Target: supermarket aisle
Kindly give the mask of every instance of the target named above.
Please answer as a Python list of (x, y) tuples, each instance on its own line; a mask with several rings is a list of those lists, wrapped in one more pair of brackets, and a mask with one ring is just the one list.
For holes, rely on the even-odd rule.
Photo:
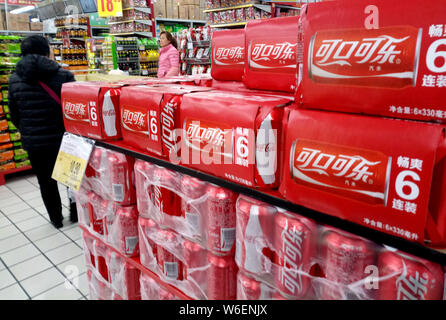
[(77, 224), (69, 222), (68, 197), (65, 186), (59, 185), (63, 204), (64, 228), (57, 230), (51, 225), (40, 195), (37, 179), (33, 174), (22, 176), (6, 178), (6, 185), (0, 186), (0, 300), (10, 299), (55, 300), (69, 300), (88, 299), (88, 285), (84, 257), (82, 251), (81, 232)]

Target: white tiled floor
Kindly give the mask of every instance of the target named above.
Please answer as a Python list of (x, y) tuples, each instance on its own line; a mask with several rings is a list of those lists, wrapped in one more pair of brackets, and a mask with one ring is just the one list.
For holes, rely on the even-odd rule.
[(88, 299), (89, 294), (84, 257), (82, 251), (81, 232), (76, 223), (74, 224), (69, 221), (68, 201), (66, 188), (60, 185), (59, 188), (63, 204), (64, 228), (57, 230), (50, 224), (48, 215), (42, 201), (36, 177), (31, 174), (12, 177), (6, 175), (6, 185), (0, 187), (0, 300), (71, 300)]

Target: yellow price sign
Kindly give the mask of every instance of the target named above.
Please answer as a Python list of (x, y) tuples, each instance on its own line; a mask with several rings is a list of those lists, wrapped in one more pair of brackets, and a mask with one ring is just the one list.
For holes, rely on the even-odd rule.
[(80, 187), (94, 143), (92, 140), (66, 133), (65, 132), (52, 174), (52, 178), (74, 190), (78, 191)]
[(98, 15), (101, 17), (121, 17), (123, 16), (122, 7), (122, 0), (97, 0)]

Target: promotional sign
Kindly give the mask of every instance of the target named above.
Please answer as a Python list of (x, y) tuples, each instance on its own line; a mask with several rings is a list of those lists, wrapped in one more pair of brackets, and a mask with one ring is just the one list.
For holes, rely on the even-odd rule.
[(320, 109), (377, 115), (389, 117), (429, 121), (446, 122), (446, 107), (443, 102), (446, 83), (446, 26), (445, 22), (446, 16), (442, 4), (437, 1), (429, 0), (420, 7), (418, 2), (411, 0), (402, 2), (376, 1), (372, 4), (367, 1), (331, 1), (315, 4), (309, 4), (301, 13), (299, 35), (303, 40), (299, 45), (298, 62), (302, 75), (296, 98), (303, 108)]
[(230, 80), (241, 81), (244, 73), (245, 53), (245, 34), (244, 29), (236, 29), (232, 30), (221, 30), (215, 31), (212, 35), (211, 45), (212, 51), (212, 65), (211, 74), (214, 79), (221, 80)]
[(181, 123), (183, 127), (183, 134), (181, 156), (182, 164), (251, 187), (273, 188), (278, 186), (279, 170), (279, 147), (281, 143), (281, 126), (284, 106), (291, 102), (285, 97), (247, 93), (238, 93), (219, 91), (208, 92), (193, 93), (184, 95), (181, 112)]
[(79, 190), (87, 165), (91, 153), (94, 145), (94, 141), (65, 132), (52, 174), (52, 178), (65, 185), (77, 191)]
[(245, 28), (245, 69), (243, 79), (246, 86), (251, 89), (258, 89), (291, 92), (295, 92), (297, 84), (297, 79), (298, 71), (296, 62), (296, 58), (298, 37), (298, 27), (299, 17), (281, 17), (279, 18), (252, 20), (248, 22)]
[(97, 0), (97, 8), (99, 16), (100, 17), (121, 17), (123, 16), (122, 7), (122, 0)]
[(287, 199), (295, 203), (384, 232), (410, 240), (420, 242), (429, 241), (432, 246), (446, 243), (446, 227), (444, 223), (446, 215), (444, 196), (446, 182), (444, 169), (446, 153), (445, 127), (441, 125), (319, 111), (293, 110), (289, 113), (284, 150), (284, 158), (287, 168), (283, 170), (282, 183), (279, 191)]
[(120, 85), (101, 82), (73, 82), (62, 85), (62, 102), (64, 121), (66, 131), (99, 140), (115, 140), (121, 138), (119, 122), (119, 107)]

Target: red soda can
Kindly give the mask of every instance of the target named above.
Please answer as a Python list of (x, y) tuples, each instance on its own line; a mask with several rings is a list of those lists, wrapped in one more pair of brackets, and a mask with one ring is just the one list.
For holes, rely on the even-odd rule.
[(113, 201), (105, 200), (105, 199), (99, 202), (100, 217), (101, 216), (102, 217), (104, 237), (108, 243), (112, 243), (113, 239), (112, 239), (114, 236), (110, 234), (116, 217), (116, 213), (118, 206)]
[(187, 175), (183, 175), (181, 179), (181, 192), (185, 198), (181, 198), (181, 216), (185, 217), (188, 233), (187, 235), (194, 239), (200, 240), (202, 236), (201, 234), (202, 230), (203, 220), (201, 216), (203, 205), (196, 200), (204, 196), (206, 192), (207, 183), (196, 178)]
[(160, 242), (157, 248), (157, 255), (158, 265), (161, 271), (164, 276), (171, 280), (183, 280), (183, 265), (182, 261), (178, 258), (165, 247), (179, 246), (179, 237), (172, 231), (165, 229), (160, 228), (159, 231), (160, 238)]
[(141, 264), (146, 267), (150, 269), (150, 265), (157, 259), (157, 249), (158, 247), (156, 243), (148, 237), (148, 234), (156, 233), (158, 228), (156, 223), (152, 220), (147, 218), (139, 217), (138, 221), (139, 225), (139, 242), (140, 256)]
[(150, 195), (148, 191), (148, 187), (153, 179), (153, 173), (155, 169), (155, 165), (145, 161), (137, 159), (134, 166), (135, 180), (136, 198), (138, 211), (140, 215), (148, 216), (149, 208), (149, 203)]
[(129, 300), (141, 300), (141, 295), (140, 280), (139, 282), (141, 272), (140, 271), (140, 270), (129, 263), (125, 261), (124, 268), (124, 283), (125, 287), (126, 297)]
[(175, 295), (168, 291), (164, 288), (160, 286), (159, 291), (159, 300), (176, 300), (176, 299)]
[(311, 267), (311, 259), (315, 257), (316, 249), (316, 226), (313, 221), (289, 212), (280, 212), (276, 215), (275, 224), (275, 241), (274, 245), (278, 256), (278, 266), (274, 270), (274, 281), (277, 288), (282, 294), (291, 298), (305, 298), (309, 293), (311, 285), (311, 278), (309, 274)]
[(165, 214), (173, 216), (181, 216), (181, 199), (178, 194), (173, 191), (179, 190), (180, 178), (179, 173), (167, 169), (162, 167), (157, 166), (154, 171), (154, 183), (151, 190), (152, 196), (152, 203), (156, 209), (158, 209), (161, 214)]
[(380, 280), (378, 286), (378, 295), (377, 299), (382, 300), (442, 300), (443, 296), (444, 274), (441, 265), (397, 251), (386, 250), (380, 253), (378, 257), (378, 264)]
[(355, 289), (347, 286), (368, 277), (366, 271), (367, 266), (375, 265), (375, 251), (373, 243), (365, 239), (351, 235), (349, 235), (339, 232), (331, 228), (323, 236), (324, 246), (322, 255), (326, 284), (323, 285), (322, 295), (322, 299), (326, 300), (355, 299), (367, 299), (371, 298), (371, 293), (363, 284)]
[(269, 287), (265, 284), (254, 279), (248, 276), (242, 272), (239, 272), (237, 276), (237, 300), (268, 300), (272, 299), (273, 289)]
[(87, 267), (91, 266), (91, 267), (95, 268), (96, 264), (94, 252), (94, 241), (95, 239), (85, 232), (83, 232), (84, 247), (84, 251), (86, 262)]
[(273, 293), (272, 298), (274, 300), (288, 300), (290, 299), (285, 297), (279, 292), (277, 291)]
[(201, 298), (205, 296), (206, 288), (207, 274), (207, 270), (205, 267), (207, 263), (207, 250), (197, 243), (191, 241), (187, 239), (184, 239), (183, 246), (184, 263), (183, 267), (185, 280), (193, 280), (190, 281), (192, 288), (190, 293), (189, 293), (192, 298)]
[(88, 193), (89, 205), (89, 215), (92, 227), (93, 230), (97, 233), (101, 235), (105, 234), (104, 233), (103, 226), (103, 218), (100, 214), (100, 203), (102, 200), (100, 197), (93, 192)]
[(237, 266), (232, 256), (219, 256), (209, 253), (208, 258), (209, 267), (208, 274), (208, 300), (232, 300), (236, 299), (237, 291)]
[(135, 191), (132, 179), (132, 173), (134, 165), (134, 158), (115, 152), (109, 151), (107, 158), (109, 169), (107, 173), (110, 175), (110, 181), (107, 186), (112, 200), (122, 205), (127, 205), (132, 204), (136, 200)]
[(234, 244), (236, 235), (236, 203), (238, 194), (227, 189), (210, 184), (207, 188), (206, 212), (207, 214), (207, 241), (208, 249), (214, 253), (220, 255), (233, 254), (235, 248)]
[(124, 300), (121, 296), (114, 292), (113, 293), (112, 300)]
[(273, 249), (274, 235), (273, 237), (275, 219), (277, 212), (276, 208), (267, 204), (247, 197), (242, 196), (237, 200), (236, 231), (236, 249), (235, 260), (239, 268), (260, 276), (264, 274), (271, 274), (272, 271)]
[(105, 244), (104, 245), (101, 241), (95, 240), (94, 239), (94, 243), (96, 262), (96, 267), (100, 275), (107, 281), (109, 281), (108, 267), (106, 261), (107, 252), (107, 248)]
[(117, 226), (116, 231), (114, 242), (115, 242), (119, 251), (126, 256), (130, 257), (134, 257), (139, 255), (138, 237), (138, 214), (137, 210), (135, 206), (129, 206), (125, 207), (121, 207), (117, 210), (116, 215), (115, 222)]

